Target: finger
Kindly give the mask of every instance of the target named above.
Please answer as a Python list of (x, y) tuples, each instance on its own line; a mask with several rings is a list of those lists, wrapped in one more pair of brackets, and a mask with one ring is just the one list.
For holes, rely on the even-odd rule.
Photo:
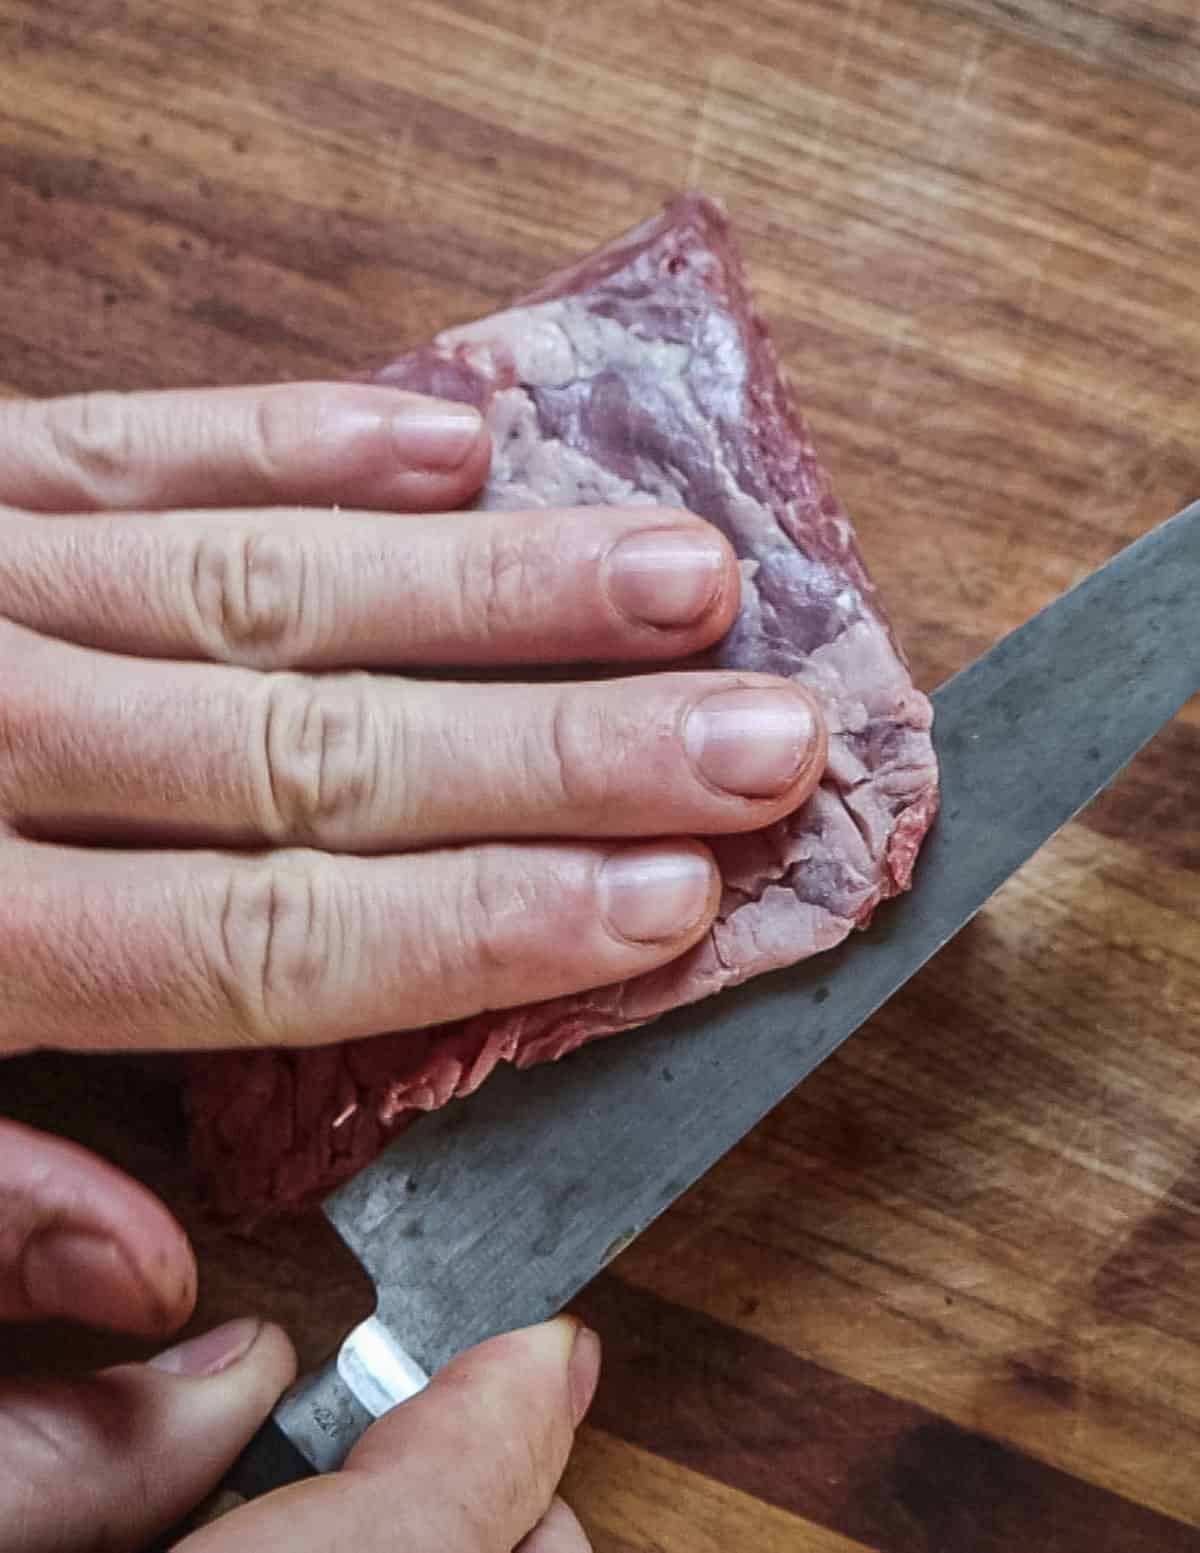
[(556, 1497), (543, 1520), (519, 1545), (513, 1553), (592, 1553), (592, 1545), (574, 1513), (564, 1501)]
[(374, 509), (427, 510), (460, 505), (479, 487), (486, 475), (491, 443), (475, 409), (376, 386), (316, 382), (130, 394), (100, 393), (55, 399), (0, 402), (0, 502), (37, 512), (58, 513), (284, 503), (322, 504), (336, 501)]
[(684, 657), (710, 645), (729, 629), (738, 605), (739, 575), (732, 548), (714, 527), (683, 511), (635, 507), (523, 513), (477, 512), (408, 519), (299, 512), (173, 514), (169, 522), (143, 515), (109, 520), (9, 516), (0, 549), (0, 614), (38, 631), (86, 646), (145, 657), (212, 659), (262, 668), (628, 661)]
[(214, 1488), (296, 1372), (292, 1345), (278, 1328), (245, 1319), (221, 1327), (144, 1365), (121, 1366), (80, 1380), (0, 1384), (0, 1549), (34, 1553), (68, 1553), (83, 1547), (125, 1553), (142, 1548), (150, 1537), (175, 1523)]
[(74, 850), (9, 840), (1, 845), (5, 888), (0, 894), (0, 1048), (170, 1049), (319, 1044), (425, 1026), (623, 980), (672, 960), (704, 936), (715, 914), (721, 882), (711, 855), (700, 844), (682, 841), (624, 848), (578, 845), (486, 846), (373, 859), (284, 850), (259, 856)]
[(83, 1149), (7, 1120), (0, 1125), (0, 1321), (66, 1317), (96, 1326), (149, 1335), (176, 1330), (190, 1315), (196, 1297), (196, 1267), (187, 1239), (168, 1212), (146, 1190)]
[(339, 1473), (301, 1483), (245, 1507), (195, 1534), (180, 1546), (188, 1553), (292, 1553), (301, 1526), (307, 1553), (395, 1553), (509, 1553), (546, 1516), (569, 1455), (576, 1426), (586, 1410), (599, 1370), (599, 1339), (565, 1317), (554, 1322), (492, 1340), (447, 1365), (419, 1396), (395, 1409), (370, 1429)]
[(25, 650), (0, 706), (0, 808), (24, 834), (59, 839), (115, 835), (198, 840), (220, 845), (290, 844), (362, 852), (491, 839), (719, 834), (759, 829), (808, 799), (824, 769), (827, 743), (821, 714), (808, 693), (796, 684), (762, 675), (677, 673), (597, 682), (505, 686), (426, 682), (366, 676), (257, 675), (254, 671), (152, 661), (137, 664), (21, 633)]

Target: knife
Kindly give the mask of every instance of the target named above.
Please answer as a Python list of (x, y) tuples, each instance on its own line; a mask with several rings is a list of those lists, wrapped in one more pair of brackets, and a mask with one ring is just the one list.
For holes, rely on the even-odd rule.
[(1100, 790), (1200, 688), (1200, 501), (1128, 547), (941, 687), (933, 696), (943, 809), (925, 843), (913, 891), (880, 910), (872, 927), (837, 950), (672, 1014), (636, 1036), (598, 1043), (558, 1064), (496, 1074), (478, 1094), (425, 1118), (326, 1200), (323, 1211), (374, 1279), (378, 1305), (323, 1369), (293, 1386), (225, 1480), (224, 1507), (299, 1477), (336, 1468), (373, 1419), (413, 1394), (454, 1354), (491, 1335), (550, 1317), (570, 1299), (925, 964), (1039, 848)]

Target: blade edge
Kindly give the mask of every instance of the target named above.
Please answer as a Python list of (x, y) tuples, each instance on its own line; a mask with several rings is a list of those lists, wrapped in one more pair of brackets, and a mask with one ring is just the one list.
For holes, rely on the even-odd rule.
[(487, 1334), (552, 1314), (831, 1053), (982, 908), (996, 888), (1081, 809), (1200, 687), (1200, 638), (1187, 632), (1200, 570), (1199, 503), (1135, 543), (938, 689), (935, 732), (943, 776), (943, 810), (924, 847), (913, 893), (883, 907), (873, 928), (841, 949), (677, 1012), (631, 1040), (599, 1043), (557, 1066), (495, 1076), (479, 1095), (426, 1119), (329, 1200), (325, 1211), (378, 1281), (380, 1317), (428, 1371)]

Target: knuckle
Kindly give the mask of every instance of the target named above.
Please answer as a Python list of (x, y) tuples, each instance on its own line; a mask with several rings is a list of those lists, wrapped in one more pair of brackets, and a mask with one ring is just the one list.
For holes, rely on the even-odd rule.
[(46, 408), (46, 432), (54, 452), (89, 499), (98, 502), (117, 499), (135, 477), (137, 463), (133, 423), (128, 396), (115, 392), (94, 392), (49, 402)]
[(249, 424), (247, 456), (252, 468), (268, 487), (286, 485), (294, 476), (298, 452), (310, 441), (317, 428), (311, 393), (301, 386), (283, 385), (266, 388), (257, 396)]
[(544, 924), (552, 907), (550, 885), (531, 871), (515, 867), (501, 849), (481, 848), (470, 854), (458, 905), (457, 928), (454, 958), (458, 969), (481, 975), (490, 986), (497, 978), (510, 978), (519, 971), (530, 938), (539, 939), (538, 924)]
[(556, 696), (543, 736), (540, 757), (533, 756), (533, 769), (544, 771), (554, 801), (573, 812), (587, 812), (606, 805), (612, 795), (615, 775), (620, 772), (627, 754), (627, 736), (620, 720), (612, 715), (604, 700), (585, 689), (567, 687)]
[(514, 523), (511, 527), (501, 525), (464, 549), (461, 597), (475, 631), (502, 640), (528, 629), (548, 591), (554, 587), (553, 560), (542, 530)]
[(209, 530), (198, 535), (192, 545), (189, 594), (200, 641), (215, 659), (262, 668), (286, 666), (311, 650), (322, 633), (320, 601), (308, 547), (298, 538), (279, 534)]
[(331, 870), (318, 859), (307, 859), (302, 863), (275, 862), (230, 872), (220, 892), (215, 933), (207, 953), (209, 973), (236, 1028), (253, 1044), (279, 1044), (305, 1011), (321, 1007), (341, 963), (347, 940), (341, 926), (344, 913)]
[(272, 675), (265, 683), (262, 697), (261, 736), (257, 740), (266, 828), (272, 839), (315, 845), (339, 845), (355, 840), (370, 824), (377, 796), (381, 793), (388, 752), (388, 724), (372, 678), (363, 672), (318, 680), (291, 674)]

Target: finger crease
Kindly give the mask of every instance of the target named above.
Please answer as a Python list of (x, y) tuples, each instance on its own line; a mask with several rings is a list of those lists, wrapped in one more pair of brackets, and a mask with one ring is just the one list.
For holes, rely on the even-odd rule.
[(282, 794), (279, 785), (273, 753), (279, 721), (279, 698), (268, 689), (266, 694), (262, 723), (262, 764), (270, 813), (268, 817), (267, 830), (269, 835), (279, 835), (285, 823)]

